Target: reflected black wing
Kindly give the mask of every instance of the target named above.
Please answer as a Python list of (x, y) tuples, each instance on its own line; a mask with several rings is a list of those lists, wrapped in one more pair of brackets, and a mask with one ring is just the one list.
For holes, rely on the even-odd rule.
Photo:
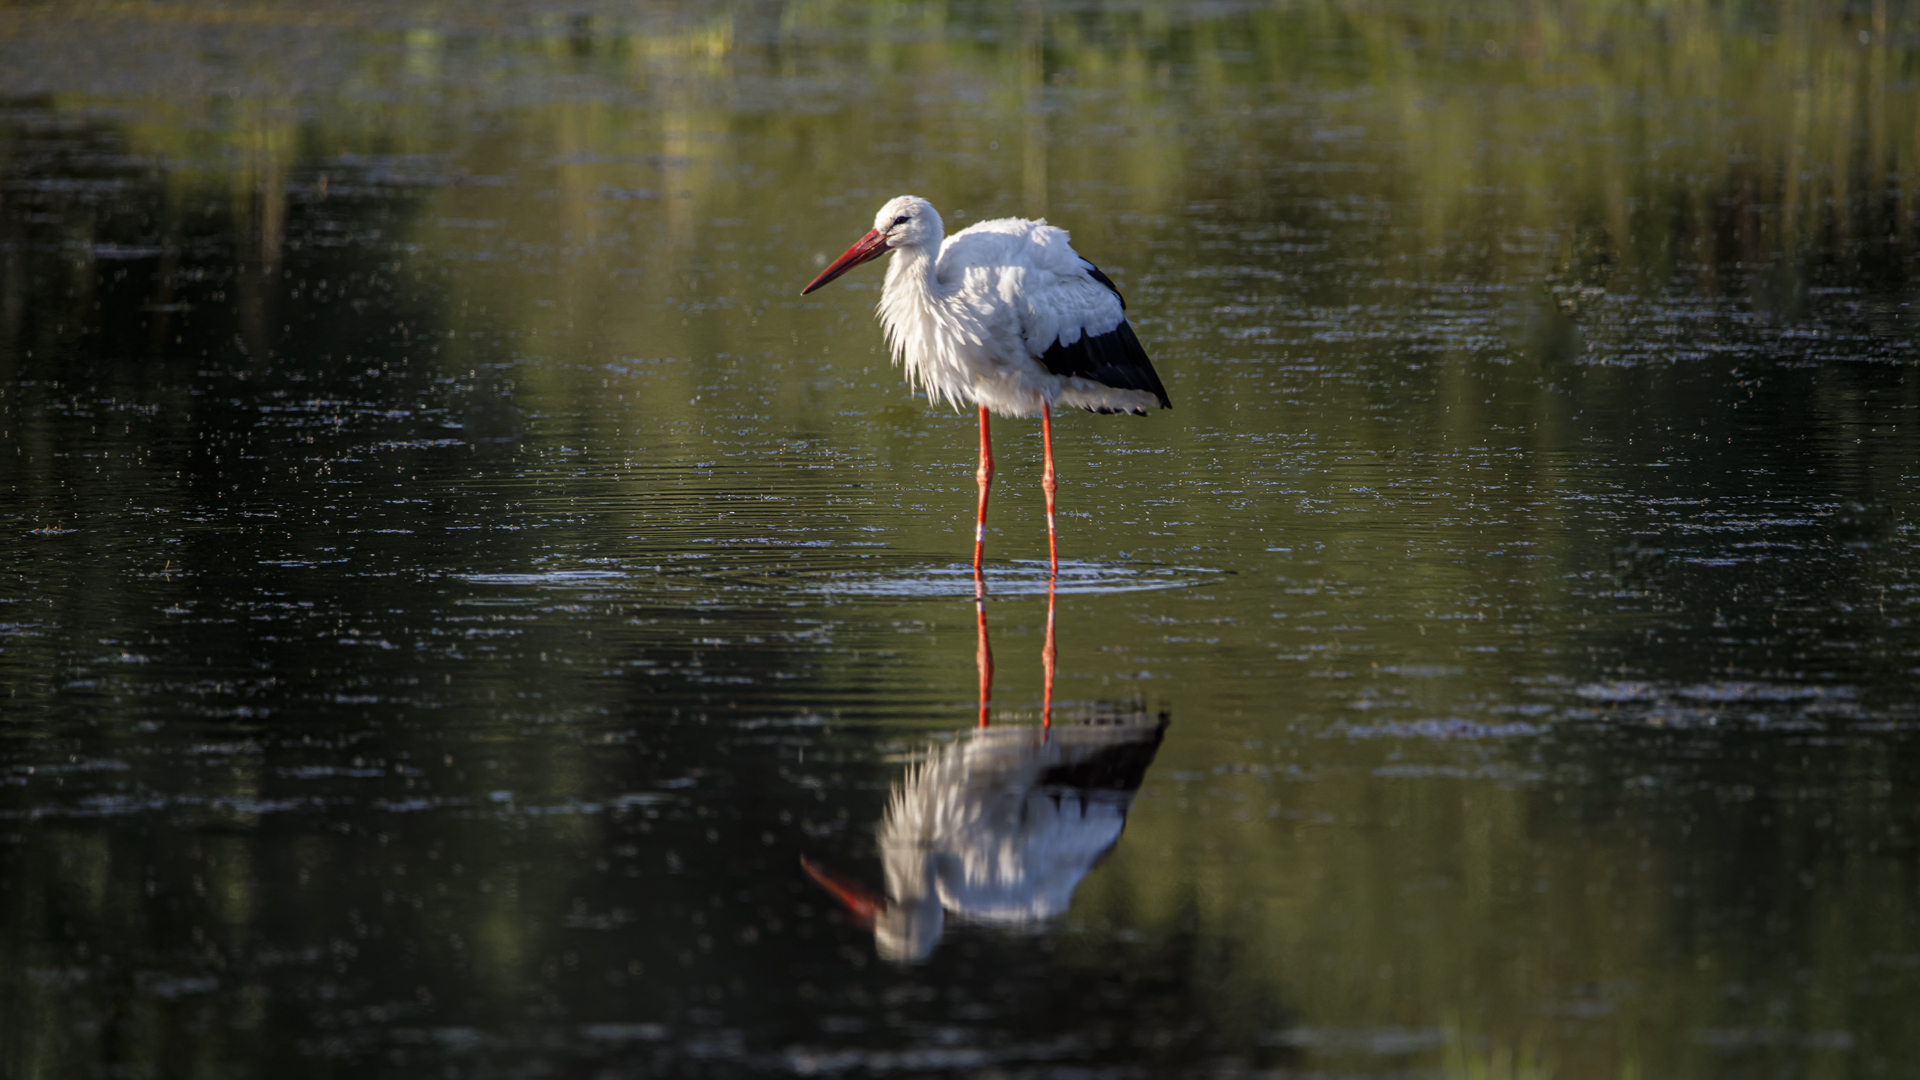
[(1165, 726), (1164, 721), (1160, 726), (1146, 730), (1133, 739), (1102, 748), (1089, 755), (1073, 759), (1047, 769), (1040, 778), (1041, 787), (1074, 789), (1084, 793), (1100, 791), (1125, 793), (1130, 796), (1140, 788), (1162, 742)]

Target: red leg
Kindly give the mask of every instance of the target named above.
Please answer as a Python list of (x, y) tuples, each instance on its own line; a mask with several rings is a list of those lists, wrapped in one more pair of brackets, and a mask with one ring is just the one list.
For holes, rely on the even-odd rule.
[(989, 725), (988, 713), (994, 669), (985, 615), (985, 592), (982, 574), (982, 552), (989, 492), (994, 471), (988, 413), (985, 407), (980, 407), (978, 415), (980, 436), (980, 463), (977, 470), (978, 496), (973, 566), (976, 591), (977, 641), (976, 657), (979, 679), (978, 702), (978, 725), (983, 728)]
[(1043, 728), (1051, 729), (1051, 703), (1056, 667), (1055, 626), (1055, 593), (1054, 584), (1050, 580), (1049, 585), (1047, 618), (1044, 644), (1042, 654), (1044, 679), (1043, 702)]
[[(1045, 496), (1049, 544), (1050, 574), (1057, 578), (1058, 565), (1055, 520), (1055, 495), (1057, 486), (1051, 439), (1050, 410), (1048, 405), (1043, 402), (1043, 416), (1044, 468), (1042, 485)], [(1049, 623), (1051, 627), (1051, 605)]]
[(989, 726), (988, 714), (994, 670), (993, 661), (986, 621), (984, 595), (976, 593), (977, 639), (976, 660), (979, 678), (978, 701), (978, 727), (985, 728)]
[(985, 407), (979, 407), (980, 461), (976, 474), (978, 485), (978, 498), (976, 524), (976, 538), (973, 563), (976, 580), (976, 590), (979, 594), (982, 552), (989, 491), (994, 472), (988, 413)]

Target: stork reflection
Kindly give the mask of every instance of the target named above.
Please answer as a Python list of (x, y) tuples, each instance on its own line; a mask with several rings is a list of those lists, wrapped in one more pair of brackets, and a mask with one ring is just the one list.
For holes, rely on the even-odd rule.
[(908, 962), (922, 960), (934, 952), (948, 916), (967, 922), (1010, 927), (1035, 927), (1067, 911), (1077, 885), (1118, 844), (1130, 804), (1157, 752), (1167, 721), (1164, 714), (1150, 719), (1143, 708), (1095, 708), (1057, 725), (1053, 723), (1052, 690), (1055, 671), (1055, 594), (1050, 586), (1043, 663), (1045, 683), (1041, 726), (992, 726), (988, 717), (994, 668), (982, 591), (977, 597), (978, 727), (948, 745), (934, 747), (894, 785), (878, 834), (887, 895), (878, 896), (852, 880), (803, 859), (806, 872), (874, 931), (878, 952), (887, 959)]

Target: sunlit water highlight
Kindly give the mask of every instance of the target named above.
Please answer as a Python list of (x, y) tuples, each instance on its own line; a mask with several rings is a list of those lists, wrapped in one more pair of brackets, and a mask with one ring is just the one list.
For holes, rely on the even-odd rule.
[[(1117, 594), (1187, 587), (1208, 579), (1209, 571), (1192, 567), (1104, 565), (1087, 562), (1062, 561), (1056, 574), (1045, 560), (993, 565), (983, 571), (981, 581), (987, 596), (1023, 596), (1048, 594)], [(817, 586), (823, 591), (838, 596), (906, 599), (910, 598), (973, 597), (976, 592), (975, 574), (969, 564), (920, 567), (900, 573), (865, 575), (855, 571), (831, 571), (830, 580)]]

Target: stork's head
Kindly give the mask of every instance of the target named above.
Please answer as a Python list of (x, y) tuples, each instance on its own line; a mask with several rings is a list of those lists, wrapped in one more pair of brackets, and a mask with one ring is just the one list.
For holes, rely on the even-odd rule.
[(944, 237), (944, 227), (941, 218), (930, 203), (920, 197), (903, 195), (890, 200), (878, 212), (872, 229), (823, 271), (801, 291), (802, 296), (822, 287), (854, 267), (897, 249), (938, 248)]
[(886, 235), (888, 248), (893, 249), (930, 245), (936, 246), (945, 238), (942, 220), (930, 202), (917, 196), (903, 195), (890, 200), (877, 212), (873, 231)]

